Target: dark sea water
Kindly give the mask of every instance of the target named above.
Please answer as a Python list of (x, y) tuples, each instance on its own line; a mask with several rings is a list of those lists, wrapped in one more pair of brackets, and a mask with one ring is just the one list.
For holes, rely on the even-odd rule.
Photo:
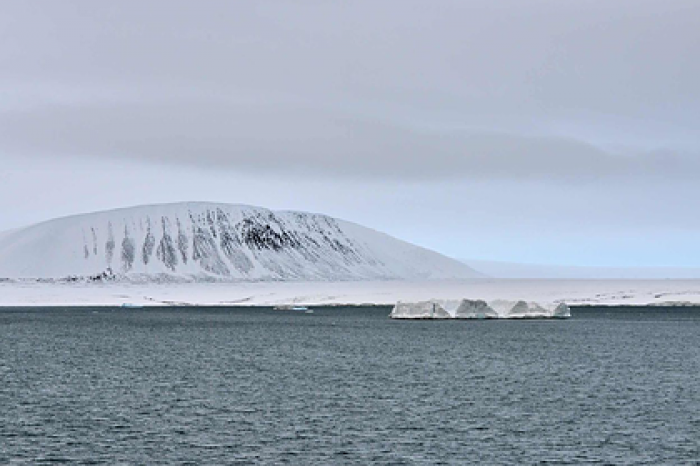
[(513, 464), (700, 464), (700, 309), (578, 309), (570, 320), (504, 321), (391, 321), (387, 309), (319, 309), (313, 314), (254, 309), (177, 309), (154, 310), (40, 309), (0, 310), (0, 464), (74, 463), (79, 464)]

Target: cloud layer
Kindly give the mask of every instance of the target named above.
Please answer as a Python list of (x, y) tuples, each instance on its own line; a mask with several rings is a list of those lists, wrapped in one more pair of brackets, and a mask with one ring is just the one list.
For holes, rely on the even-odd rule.
[(682, 157), (672, 152), (653, 152), (623, 156), (612, 154), (585, 142), (567, 137), (539, 136), (472, 130), (422, 130), (355, 118), (344, 114), (285, 108), (282, 104), (270, 109), (218, 103), (169, 103), (158, 104), (54, 106), (0, 115), (0, 148), (8, 153), (30, 156), (37, 155), (131, 158), (230, 168), (253, 173), (284, 173), (294, 175), (322, 175), (340, 177), (373, 177), (416, 180), (447, 179), (528, 179), (579, 182), (611, 178), (615, 180), (656, 179), (669, 180), (697, 178), (700, 174), (700, 167), (692, 157)]
[(460, 257), (517, 260), (569, 262), (598, 258), (601, 264), (632, 263), (638, 256), (663, 265), (665, 258), (680, 264), (694, 247), (687, 233), (697, 231), (694, 202), (700, 195), (700, 85), (700, 3), (695, 0), (620, 0), (613, 2), (534, 0), (476, 0), (296, 1), (123, 1), (117, 2), (27, 0), (2, 6), (0, 20), (0, 229), (36, 219), (16, 199), (49, 216), (135, 203), (190, 199), (213, 200), (322, 211), (364, 223)]
[(607, 144), (633, 145), (638, 155), (662, 149), (669, 153), (697, 150), (700, 63), (692, 58), (700, 55), (700, 4), (691, 0), (598, 2), (533, 0), (525, 2), (439, 1), (426, 8), (422, 1), (377, 2), (206, 2), (122, 2), (117, 6), (82, 0), (62, 5), (32, 0), (11, 5), (0, 20), (4, 37), (0, 44), (2, 97), (0, 150), (25, 155), (36, 151), (58, 155), (129, 156), (269, 169), (287, 163), (304, 170), (367, 174), (494, 175), (524, 172), (561, 174), (634, 170), (647, 171), (647, 160), (634, 165), (608, 157), (602, 148)]

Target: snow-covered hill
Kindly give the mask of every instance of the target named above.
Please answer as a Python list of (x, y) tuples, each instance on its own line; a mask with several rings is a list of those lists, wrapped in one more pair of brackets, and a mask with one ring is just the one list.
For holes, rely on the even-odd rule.
[(210, 280), (314, 280), (431, 279), (480, 277), (479, 273), (460, 262), (362, 226), (323, 215), (298, 212), (276, 212), (253, 206), (206, 203), (179, 203), (135, 207), (61, 218), (0, 234), (0, 278), (46, 278), (89, 277), (104, 274), (140, 281), (181, 279)]

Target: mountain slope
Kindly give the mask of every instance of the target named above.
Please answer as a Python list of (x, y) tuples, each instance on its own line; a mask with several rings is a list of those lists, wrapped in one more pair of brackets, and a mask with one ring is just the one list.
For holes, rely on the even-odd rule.
[(144, 280), (178, 278), (202, 280), (336, 280), (470, 278), (481, 275), (460, 262), (359, 225), (322, 215), (299, 212), (275, 212), (258, 207), (209, 203), (180, 203), (135, 207), (55, 219), (0, 235), (0, 278), (59, 278), (71, 276), (87, 277), (107, 273), (126, 278)]

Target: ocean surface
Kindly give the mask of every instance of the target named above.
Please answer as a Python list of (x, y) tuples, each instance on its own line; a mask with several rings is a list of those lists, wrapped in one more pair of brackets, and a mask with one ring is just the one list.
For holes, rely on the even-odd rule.
[(169, 309), (0, 309), (0, 464), (269, 464), (320, 465), (345, 464), (601, 464), (700, 465), (700, 308), (648, 309), (575, 309), (570, 320), (486, 321), (391, 321), (386, 308), (318, 309), (312, 314), (264, 309), (173, 308)]

